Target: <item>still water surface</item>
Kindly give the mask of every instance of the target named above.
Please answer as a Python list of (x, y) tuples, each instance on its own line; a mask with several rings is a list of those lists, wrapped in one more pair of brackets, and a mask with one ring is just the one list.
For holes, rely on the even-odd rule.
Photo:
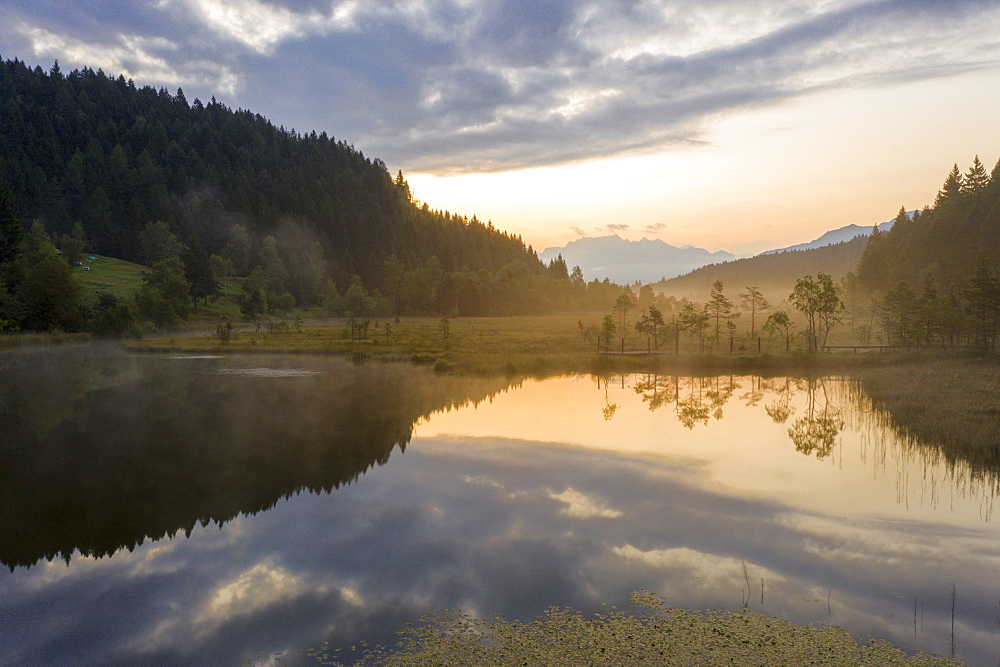
[(279, 653), (286, 664), (315, 664), (304, 651), (324, 644), (347, 647), (362, 639), (391, 644), (397, 630), (429, 608), (457, 607), (475, 615), (532, 618), (553, 604), (597, 612), (603, 603), (627, 607), (630, 590), (651, 589), (679, 608), (748, 608), (801, 623), (826, 622), (886, 638), (908, 649), (950, 654), (974, 664), (996, 664), (1000, 653), (1000, 531), (993, 514), (998, 474), (948, 461), (934, 449), (898, 435), (854, 383), (837, 378), (581, 376), (534, 380), (441, 377), (411, 366), (349, 364), (329, 358), (248, 356), (204, 357), (134, 356), (93, 348), (0, 355), (0, 562), (0, 664), (234, 664)]

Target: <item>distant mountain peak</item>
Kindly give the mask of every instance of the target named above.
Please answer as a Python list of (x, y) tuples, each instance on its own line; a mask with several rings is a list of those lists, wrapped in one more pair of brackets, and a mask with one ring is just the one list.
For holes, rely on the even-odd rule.
[(735, 255), (725, 251), (712, 252), (691, 246), (677, 247), (658, 239), (644, 238), (634, 241), (613, 234), (599, 237), (582, 237), (569, 242), (564, 246), (547, 248), (538, 255), (546, 263), (560, 254), (569, 266), (579, 266), (588, 280), (608, 278), (614, 282), (623, 283), (643, 282), (647, 283), (684, 274), (707, 264), (735, 259)]
[[(865, 226), (854, 224), (828, 231), (816, 239), (809, 242), (763, 252), (758, 254), (764, 255), (788, 251), (812, 249), (849, 241), (858, 236), (869, 236), (877, 226), (881, 233), (893, 227), (894, 220), (873, 224)], [(912, 212), (907, 214), (912, 217)]]

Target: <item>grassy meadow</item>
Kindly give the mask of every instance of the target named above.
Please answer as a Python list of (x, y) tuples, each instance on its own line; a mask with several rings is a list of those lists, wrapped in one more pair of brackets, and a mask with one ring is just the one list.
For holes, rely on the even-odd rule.
[(350, 323), (340, 320), (307, 320), (297, 317), (265, 320), (259, 325), (232, 320), (232, 331), (225, 330), (225, 319), (202, 316), (199, 331), (178, 332), (125, 343), (130, 349), (143, 351), (312, 353), (349, 355), (352, 359), (414, 362), (434, 365), (438, 371), (484, 374), (498, 373), (534, 375), (567, 372), (753, 371), (798, 372), (850, 369), (865, 365), (892, 363), (898, 354), (808, 354), (800, 350), (757, 353), (724, 351), (702, 353), (697, 343), (684, 343), (676, 355), (673, 344), (662, 344), (657, 351), (645, 339), (627, 338), (623, 355), (620, 338), (607, 353), (598, 351), (596, 339), (584, 335), (579, 325), (598, 321), (603, 314), (595, 313), (581, 316), (568, 314), (539, 316), (481, 317), (413, 317), (372, 319), (363, 335), (352, 335)]
[(146, 270), (144, 266), (118, 259), (103, 256), (85, 255), (82, 259), (82, 266), (73, 267), (73, 271), (77, 278), (89, 293), (96, 294), (102, 292), (109, 292), (120, 298), (130, 297), (141, 286), (142, 272)]

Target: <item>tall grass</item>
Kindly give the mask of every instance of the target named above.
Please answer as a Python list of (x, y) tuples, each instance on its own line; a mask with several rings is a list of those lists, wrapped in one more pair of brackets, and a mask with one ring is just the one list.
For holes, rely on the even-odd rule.
[(889, 425), (904, 435), (936, 448), (950, 461), (963, 460), (977, 470), (1000, 473), (1000, 362), (994, 357), (968, 357), (909, 362), (857, 371), (856, 376), (875, 408), (882, 411)]

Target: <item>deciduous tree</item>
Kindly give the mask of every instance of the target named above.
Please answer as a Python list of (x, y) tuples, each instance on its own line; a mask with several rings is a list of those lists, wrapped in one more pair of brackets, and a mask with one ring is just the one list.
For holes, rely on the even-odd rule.
[[(798, 279), (789, 299), (793, 306), (805, 315), (807, 322), (808, 347), (810, 351), (816, 351), (826, 343), (829, 333), (840, 321), (844, 310), (844, 306), (838, 295), (831, 276), (825, 273), (818, 273), (815, 281), (810, 274)], [(818, 337), (822, 333), (822, 342)]]

